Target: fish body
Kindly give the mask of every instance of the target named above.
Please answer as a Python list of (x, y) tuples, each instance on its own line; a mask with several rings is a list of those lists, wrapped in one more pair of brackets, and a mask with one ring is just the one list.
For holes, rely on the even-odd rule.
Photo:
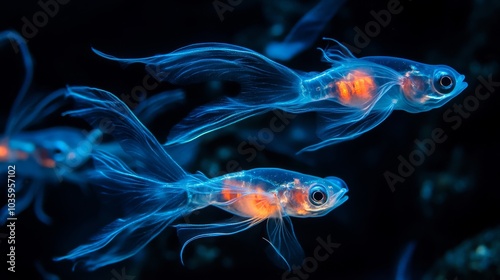
[[(102, 230), (90, 243), (82, 245), (56, 260), (71, 260), (82, 263), (87, 269), (92, 270), (130, 257), (138, 252), (153, 238), (168, 226), (175, 226), (182, 245), (181, 258), (187, 245), (194, 240), (205, 237), (213, 237), (238, 233), (265, 221), (268, 235), (266, 241), (271, 245), (272, 258), (277, 264), (289, 270), (294, 265), (301, 265), (304, 258), (303, 251), (295, 235), (290, 217), (317, 217), (325, 215), (346, 201), (347, 186), (343, 180), (333, 176), (324, 178), (276, 168), (261, 168), (231, 173), (210, 179), (200, 173), (190, 174), (178, 165), (151, 133), (137, 118), (122, 101), (112, 94), (100, 89), (85, 87), (68, 87), (68, 96), (74, 99), (78, 109), (67, 112), (67, 115), (82, 117), (96, 128), (104, 118), (111, 121), (107, 131), (119, 142), (121, 146), (137, 163), (134, 169), (113, 155), (98, 151), (93, 154), (95, 166), (94, 181), (100, 184), (106, 193), (115, 195), (127, 202), (127, 215), (119, 218)], [(178, 223), (179, 219), (209, 206), (213, 206), (233, 214), (232, 218), (218, 222), (203, 224), (192, 224)]]
[(252, 50), (235, 45), (220, 43), (205, 43), (189, 45), (169, 53), (142, 58), (119, 58), (94, 50), (100, 56), (126, 64), (141, 63), (163, 81), (181, 85), (217, 80), (238, 82), (241, 86), (241, 91), (236, 97), (226, 97), (195, 109), (184, 119), (171, 129), (166, 146), (173, 146), (191, 141), (203, 135), (250, 117), (278, 109), (294, 114), (313, 112), (318, 114), (317, 131), (318, 143), (302, 148), (299, 152), (310, 151), (357, 137), (375, 127), (383, 121), (395, 110), (402, 110), (411, 113), (423, 112), (440, 107), (464, 90), (467, 86), (465, 77), (449, 66), (424, 64), (406, 59), (386, 56), (356, 58), (344, 45), (334, 39), (325, 39), (333, 44), (323, 50), (323, 61), (329, 64), (330, 68), (321, 72), (303, 72), (291, 69)]

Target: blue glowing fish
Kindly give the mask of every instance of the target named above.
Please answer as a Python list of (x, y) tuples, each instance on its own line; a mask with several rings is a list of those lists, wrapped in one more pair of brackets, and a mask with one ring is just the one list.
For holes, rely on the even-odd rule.
[[(303, 252), (294, 232), (290, 217), (317, 217), (325, 215), (347, 200), (347, 185), (337, 177), (320, 178), (291, 171), (274, 168), (262, 168), (228, 174), (210, 179), (200, 173), (190, 175), (176, 163), (147, 129), (122, 102), (111, 93), (94, 88), (82, 87), (70, 87), (68, 95), (75, 99), (78, 108), (66, 114), (84, 118), (96, 128), (103, 119), (112, 120), (109, 131), (125, 150), (139, 162), (134, 172), (129, 166), (110, 154), (99, 152), (94, 154), (96, 179), (108, 193), (115, 194), (127, 201), (128, 213), (107, 226), (87, 244), (80, 246), (56, 260), (70, 260), (82, 263), (87, 269), (92, 270), (130, 257), (135, 254), (169, 225), (175, 225), (179, 238), (182, 243), (181, 258), (184, 250), (189, 243), (200, 238), (236, 234), (267, 220), (268, 241), (272, 248), (273, 258), (277, 264), (289, 269), (293, 265), (301, 265), (303, 258)], [(211, 205), (235, 215), (231, 219), (215, 223), (205, 224), (174, 224), (175, 220)]]
[(160, 78), (173, 84), (188, 84), (213, 80), (235, 81), (241, 84), (241, 92), (235, 97), (228, 97), (197, 108), (171, 130), (168, 141), (165, 145), (174, 145), (191, 141), (205, 134), (252, 116), (278, 109), (295, 114), (314, 112), (318, 114), (317, 132), (320, 142), (304, 148), (300, 151), (313, 151), (329, 145), (354, 138), (375, 127), (388, 117), (393, 110), (402, 110), (412, 113), (427, 111), (441, 106), (463, 91), (467, 87), (466, 78), (450, 67), (443, 65), (429, 65), (401, 58), (377, 56), (357, 58), (344, 46), (335, 40), (327, 39), (337, 44), (322, 51), (324, 60), (332, 66), (327, 71), (305, 73), (293, 70), (246, 48), (225, 43), (203, 43), (190, 45), (166, 54), (143, 58), (120, 59), (94, 50), (100, 56), (123, 63), (143, 63)]
[[(48, 129), (36, 131), (24, 131), (30, 126), (43, 120), (63, 104), (64, 96), (64, 91), (56, 91), (44, 96), (40, 94), (25, 98), (31, 84), (33, 73), (33, 66), (32, 59), (23, 37), (14, 31), (5, 31), (0, 33), (0, 43), (9, 41), (15, 49), (19, 50), (24, 65), (25, 73), (22, 85), (11, 108), (5, 126), (4, 134), (0, 136), (0, 165), (3, 170), (7, 170), (7, 166), (16, 170), (16, 177), (13, 183), (16, 187), (16, 192), (11, 194), (8, 198), (16, 201), (16, 214), (22, 212), (34, 201), (35, 212), (40, 221), (48, 224), (51, 220), (43, 209), (42, 204), (44, 197), (44, 186), (48, 183), (56, 183), (60, 181), (60, 175), (55, 168), (59, 153), (74, 139), (75, 131), (70, 131), (58, 129)], [(0, 223), (5, 223), (8, 213), (6, 204), (0, 210)]]
[[(92, 147), (93, 142), (100, 133), (96, 130), (86, 135), (83, 130), (69, 127), (56, 127), (19, 133), (10, 138), (5, 137), (0, 139), (0, 166), (15, 166), (17, 171), (16, 182), (16, 212), (19, 214), (33, 202), (36, 216), (42, 223), (51, 224), (51, 219), (45, 212), (43, 208), (46, 185), (57, 185), (64, 181), (78, 185), (84, 190), (84, 185), (87, 179), (83, 170), (77, 170), (87, 161), (89, 153), (87, 149)], [(0, 211), (0, 219), (3, 223), (8, 213), (6, 204)], [(79, 151), (87, 151), (82, 153)]]
[[(84, 192), (88, 178), (86, 166), (93, 150), (113, 152), (122, 159), (133, 160), (123, 150), (118, 149), (119, 145), (115, 142), (103, 142), (103, 133), (99, 128), (88, 131), (77, 127), (60, 126), (28, 131), (22, 130), (43, 119), (43, 115), (54, 111), (59, 106), (52, 106), (54, 102), (59, 105), (65, 98), (66, 89), (61, 89), (43, 97), (37, 96), (31, 96), (30, 105), (23, 106), (23, 111), (12, 119), (8, 119), (7, 126), (17, 120), (23, 124), (12, 125), (13, 130), (0, 137), (0, 166), (6, 166), (2, 170), (7, 170), (7, 165), (15, 165), (18, 171), (16, 197), (17, 195), (16, 212), (20, 213), (34, 201), (34, 210), (39, 220), (46, 224), (51, 224), (51, 219), (42, 208), (46, 185), (58, 185), (63, 181), (78, 185)], [(166, 109), (168, 105), (174, 104), (185, 97), (182, 91), (169, 91), (154, 96), (143, 101), (136, 109), (138, 117), (150, 122), (156, 114)], [(0, 211), (0, 222), (5, 223), (8, 212), (6, 204)], [(190, 158), (184, 154), (183, 157), (186, 163)], [(151, 110), (144, 109), (148, 104)]]
[[(43, 208), (46, 185), (58, 185), (63, 181), (78, 185), (85, 192), (88, 178), (86, 162), (88, 164), (92, 150), (113, 152), (122, 159), (133, 160), (122, 149), (118, 149), (119, 145), (115, 142), (103, 142), (103, 132), (98, 128), (89, 131), (76, 127), (60, 126), (28, 131), (21, 131), (25, 128), (43, 119), (42, 115), (52, 113), (65, 98), (66, 89), (61, 89), (44, 97), (36, 96), (31, 96), (30, 105), (22, 106), (25, 110), (14, 116), (19, 118), (10, 119), (6, 124), (11, 124), (14, 119), (24, 123), (11, 126), (16, 129), (0, 137), (0, 166), (6, 166), (2, 170), (7, 170), (7, 165), (15, 165), (17, 170), (16, 212), (20, 213), (34, 201), (34, 208), (36, 216), (45, 224), (51, 224), (51, 219), (45, 212)], [(140, 103), (136, 109), (138, 117), (150, 122), (156, 114), (166, 109), (168, 105), (174, 104), (185, 97), (182, 91), (172, 91), (158, 94)], [(5, 222), (8, 213), (6, 204), (0, 211), (0, 221)], [(144, 109), (148, 104), (151, 110)], [(188, 161), (189, 157), (183, 156)], [(52, 106), (55, 102), (58, 106)]]
[[(60, 89), (48, 94), (34, 94), (29, 91), (33, 75), (32, 57), (22, 36), (14, 31), (5, 31), (0, 33), (0, 43), (10, 41), (13, 46), (20, 51), (24, 63), (25, 73), (23, 83), (10, 110), (5, 126), (5, 131), (0, 137), (0, 164), (1, 170), (7, 170), (7, 166), (15, 166), (17, 171), (15, 184), (16, 192), (11, 198), (16, 200), (16, 214), (22, 213), (33, 201), (35, 214), (40, 221), (46, 224), (51, 223), (51, 219), (42, 208), (47, 185), (57, 185), (64, 181), (79, 185), (84, 192), (88, 176), (84, 167), (89, 159), (92, 150), (100, 150), (111, 151), (116, 150), (117, 143), (102, 143), (102, 133), (100, 129), (95, 129), (89, 132), (78, 127), (61, 126), (29, 130), (34, 125), (39, 123), (58, 110), (66, 103), (65, 97), (66, 89)], [(149, 122), (168, 107), (184, 99), (184, 94), (180, 89), (157, 94), (141, 102), (134, 110), (137, 116), (145, 122)], [(5, 204), (0, 210), (0, 224), (5, 223), (8, 212)], [(126, 153), (122, 152), (120, 156), (125, 157)]]

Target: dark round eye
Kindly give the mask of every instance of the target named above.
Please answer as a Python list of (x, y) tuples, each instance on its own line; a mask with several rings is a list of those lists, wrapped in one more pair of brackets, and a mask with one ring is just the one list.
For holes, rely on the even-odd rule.
[(325, 187), (320, 185), (314, 185), (309, 192), (309, 199), (312, 204), (318, 206), (323, 205), (327, 200), (327, 195)]
[(449, 93), (453, 90), (455, 86), (455, 82), (453, 77), (449, 73), (442, 71), (438, 71), (434, 76), (434, 87), (438, 93), (445, 94)]

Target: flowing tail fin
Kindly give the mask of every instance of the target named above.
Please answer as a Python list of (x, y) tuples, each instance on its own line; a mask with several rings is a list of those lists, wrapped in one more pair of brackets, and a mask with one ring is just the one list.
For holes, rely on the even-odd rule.
[(82, 118), (89, 122), (94, 128), (98, 128), (102, 130), (104, 134), (110, 134), (117, 140), (118, 140), (124, 151), (127, 151), (139, 164), (141, 168), (141, 172), (145, 172), (149, 176), (156, 179), (161, 182), (175, 182), (185, 179), (188, 175), (165, 151), (148, 129), (144, 126), (123, 102), (111, 93), (100, 89), (88, 87), (68, 87), (67, 97), (71, 97), (75, 100), (74, 104), (79, 108), (65, 113), (62, 115), (69, 115)]
[(133, 109), (134, 114), (143, 124), (147, 125), (150, 123), (162, 113), (185, 101), (185, 95), (183, 91), (179, 89), (176, 90), (166, 91), (159, 93), (140, 102), (138, 106)]
[(301, 78), (300, 74), (249, 49), (229, 44), (219, 43), (201, 43), (187, 46), (166, 54), (143, 58), (122, 59), (94, 50), (100, 56), (126, 64), (139, 63), (145, 64), (147, 69), (157, 80), (161, 80), (176, 84), (189, 84), (214, 80), (231, 81), (239, 83), (242, 87), (239, 95), (235, 97), (227, 97), (196, 109), (188, 116), (171, 130), (166, 146), (188, 142), (210, 132), (224, 127), (249, 117), (269, 111), (276, 108), (285, 110), (290, 107), (300, 106), (301, 91)]
[(186, 185), (194, 181), (198, 182), (204, 179), (199, 175), (191, 175), (186, 173), (164, 150), (154, 137), (137, 119), (125, 104), (109, 92), (93, 88), (83, 87), (69, 87), (67, 95), (74, 98), (79, 109), (67, 112), (66, 115), (76, 116), (84, 118), (96, 128), (100, 128), (105, 133), (110, 133), (119, 141), (123, 149), (133, 156), (137, 163), (135, 171), (114, 156), (101, 152), (97, 152), (93, 155), (95, 164), (94, 176), (106, 192), (118, 196), (121, 201), (125, 201), (128, 208), (124, 217), (116, 220), (105, 228), (87, 244), (79, 246), (64, 256), (59, 257), (54, 260), (71, 260), (77, 262), (81, 262), (86, 269), (93, 270), (103, 266), (123, 260), (135, 254), (177, 218), (187, 214), (192, 210), (189, 206), (189, 202)]
[(176, 219), (190, 213), (186, 201), (187, 194), (182, 188), (168, 185), (151, 178), (143, 177), (133, 171), (122, 162), (110, 155), (103, 153), (94, 154), (95, 165), (95, 177), (99, 179), (106, 192), (118, 195), (131, 208), (127, 209), (128, 214), (116, 220), (104, 228), (86, 244), (79, 246), (63, 256), (55, 258), (56, 261), (67, 260), (75, 261), (75, 265), (80, 264), (86, 269), (94, 270), (104, 266), (124, 260), (134, 255), (139, 251)]
[[(8, 130), (6, 130), (6, 134), (14, 135), (30, 126), (38, 123), (46, 118), (46, 117), (60, 109), (65, 103), (64, 95), (65, 93), (65, 89), (59, 89), (48, 94), (38, 93), (32, 95), (21, 102), (19, 107), (9, 116), (8, 125)], [(12, 110), (16, 109), (14, 106)]]
[(397, 266), (395, 280), (407, 280), (412, 279), (409, 277), (413, 274), (409, 272), (409, 267), (411, 267), (410, 263), (414, 253), (416, 245), (416, 241), (411, 241), (405, 248), (403, 253), (400, 257), (400, 259)]
[(25, 70), (25, 77), (22, 85), (12, 106), (10, 110), (7, 124), (5, 130), (5, 135), (10, 135), (15, 133), (15, 131), (19, 131), (17, 123), (13, 120), (18, 118), (14, 116), (18, 114), (18, 110), (22, 109), (20, 107), (23, 100), (31, 84), (33, 77), (33, 61), (25, 40), (20, 34), (15, 31), (9, 30), (0, 32), (0, 43), (5, 40), (9, 40), (16, 53), (20, 52), (22, 56), (23, 61)]

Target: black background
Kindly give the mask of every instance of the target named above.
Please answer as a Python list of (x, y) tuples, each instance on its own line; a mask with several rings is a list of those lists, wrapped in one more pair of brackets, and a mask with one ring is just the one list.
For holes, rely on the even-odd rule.
[[(406, 245), (416, 240), (416, 250), (409, 268), (412, 279), (418, 279), (449, 250), (485, 230), (498, 226), (500, 219), (498, 172), (498, 122), (499, 88), (454, 130), (443, 118), (444, 112), (463, 102), (479, 85), (478, 76), (498, 78), (498, 1), (416, 1), (401, 0), (403, 11), (391, 20), (358, 56), (378, 55), (402, 57), (429, 64), (447, 64), (464, 74), (469, 87), (441, 108), (418, 114), (396, 111), (382, 124), (359, 138), (306, 155), (307, 160), (266, 149), (251, 163), (235, 149), (245, 137), (237, 133), (239, 128), (250, 126), (258, 129), (266, 126), (271, 115), (256, 117), (230, 129), (214, 133), (205, 139), (188, 170), (192, 172), (199, 170), (212, 177), (230, 159), (236, 160), (243, 169), (262, 167), (279, 167), (317, 176), (333, 175), (343, 178), (349, 186), (349, 200), (325, 217), (313, 219), (293, 219), (297, 236), (307, 256), (312, 256), (319, 236), (324, 239), (328, 236), (341, 246), (310, 275), (308, 279), (394, 279), (397, 263)], [(142, 82), (145, 72), (141, 66), (121, 67), (94, 54), (90, 47), (121, 57), (139, 57), (168, 52), (191, 43), (214, 41), (238, 44), (261, 52), (272, 37), (268, 34), (272, 24), (282, 18), (286, 31), (317, 1), (266, 1), (244, 0), (231, 11), (225, 12), (221, 21), (211, 1), (92, 1), (70, 0), (27, 42), (35, 62), (33, 91), (50, 92), (68, 84), (96, 86), (118, 94), (127, 93)], [(191, 257), (195, 247), (205, 246), (219, 250), (218, 258), (197, 267), (183, 267), (178, 258), (179, 245), (173, 229), (168, 229), (134, 258), (89, 272), (78, 269), (72, 272), (70, 262), (54, 263), (51, 258), (65, 253), (90, 237), (105, 220), (107, 206), (100, 202), (97, 190), (85, 195), (75, 186), (63, 184), (48, 188), (45, 209), (56, 221), (49, 227), (36, 220), (30, 208), (18, 217), (16, 276), (32, 275), (32, 279), (43, 279), (34, 262), (39, 262), (46, 271), (63, 279), (117, 279), (113, 271), (121, 273), (122, 269), (137, 279), (281, 279), (283, 271), (275, 267), (265, 254), (265, 229), (262, 225), (237, 235), (197, 241), (185, 254)], [(352, 45), (356, 25), (362, 29), (373, 19), (369, 12), (387, 8), (387, 1), (348, 1), (321, 34)], [(398, 156), (407, 157), (415, 148), (414, 140), (428, 138), (432, 129), (442, 128), (448, 137), (422, 165), (392, 192), (383, 176), (385, 171), (397, 172)], [(23, 74), (21, 63), (10, 49), (3, 46), (1, 50), (2, 119), (6, 117)], [(187, 100), (184, 105), (164, 114), (149, 127), (159, 139), (165, 139), (169, 129), (193, 108), (222, 94), (200, 95), (203, 85), (186, 87)], [(30, 20), (42, 8), (34, 1), (8, 1), (0, 9), (0, 30), (11, 29), (23, 33), (23, 16)], [(455, 180), (465, 182), (466, 191), (447, 193), (443, 204), (423, 205), (420, 192), (425, 179), (450, 189)], [(284, 65), (304, 71), (320, 71), (329, 67), (320, 61), (320, 53), (313, 47)], [(86, 127), (83, 122), (55, 117), (43, 123), (45, 127), (70, 122)], [(450, 271), (446, 279), (467, 279), (464, 275)], [(148, 95), (176, 87), (163, 84)], [(227, 215), (208, 208), (207, 216)], [(319, 37), (314, 47), (325, 47)], [(2, 276), (8, 265), (2, 260)], [(2, 257), (7, 250), (2, 242)], [(291, 10), (274, 8), (281, 5)], [(228, 158), (221, 149), (230, 153)], [(458, 166), (452, 173), (452, 165)]]

